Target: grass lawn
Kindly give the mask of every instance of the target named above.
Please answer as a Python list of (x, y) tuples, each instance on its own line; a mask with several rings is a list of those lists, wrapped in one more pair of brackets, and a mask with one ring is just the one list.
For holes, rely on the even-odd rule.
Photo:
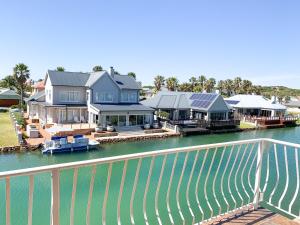
[(246, 129), (255, 128), (255, 126), (251, 124), (247, 123), (241, 121), (240, 124), (240, 128), (242, 129)]
[(18, 145), (18, 142), (14, 128), (9, 116), (9, 113), (2, 113), (1, 111), (0, 116), (0, 147), (7, 146), (11, 146)]

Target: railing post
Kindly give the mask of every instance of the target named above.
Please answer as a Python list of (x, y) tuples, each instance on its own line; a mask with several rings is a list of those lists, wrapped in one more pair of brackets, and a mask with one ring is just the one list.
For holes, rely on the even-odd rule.
[(59, 219), (60, 201), (60, 186), (59, 171), (58, 169), (54, 169), (53, 171), (52, 169), (51, 180), (51, 220), (51, 225), (59, 225)]
[(261, 174), (262, 166), (262, 161), (265, 144), (265, 142), (266, 141), (262, 140), (258, 143), (257, 156), (257, 164), (255, 174), (255, 178), (254, 195), (254, 199), (253, 201), (254, 209), (257, 209), (259, 206), (261, 195), (262, 194), (260, 191)]

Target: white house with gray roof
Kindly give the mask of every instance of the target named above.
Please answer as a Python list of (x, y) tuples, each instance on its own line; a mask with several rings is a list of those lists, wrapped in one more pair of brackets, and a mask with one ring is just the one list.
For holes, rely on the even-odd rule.
[(228, 120), (230, 116), (230, 108), (225, 102), (222, 96), (218, 94), (214, 93), (204, 93), (182, 92), (160, 91), (153, 97), (149, 99), (142, 101), (141, 103), (146, 106), (154, 109), (158, 112), (163, 111), (167, 112), (170, 115), (168, 119), (176, 121), (177, 120), (187, 120), (194, 119), (210, 121), (219, 120)]
[(243, 115), (252, 116), (258, 116), (273, 117), (282, 116), (284, 115), (286, 111), (286, 107), (283, 105), (279, 104), (264, 97), (259, 95), (246, 95), (240, 94), (225, 99), (225, 100), (229, 105), (235, 109), (236, 113)]
[[(104, 71), (88, 73), (72, 72), (63, 72), (48, 70), (45, 79), (45, 87), (44, 98), (41, 102), (41, 96), (32, 96), (29, 100), (29, 115), (33, 117), (38, 117), (43, 123), (74, 123), (78, 122), (100, 124), (104, 126), (109, 124), (117, 126), (138, 126), (147, 123), (151, 124), (153, 120), (153, 109), (139, 104), (139, 94), (141, 87), (135, 79), (129, 76), (115, 74), (114, 69), (111, 67), (110, 73)], [(38, 105), (34, 110), (31, 105)]]

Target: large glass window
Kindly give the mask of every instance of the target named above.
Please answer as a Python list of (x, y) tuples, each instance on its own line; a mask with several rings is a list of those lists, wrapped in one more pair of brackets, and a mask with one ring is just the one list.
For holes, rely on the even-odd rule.
[(113, 102), (113, 95), (112, 93), (104, 92), (96, 92), (95, 96), (96, 102)]
[(124, 115), (120, 115), (119, 118), (119, 126), (126, 126), (126, 116)]
[(129, 124), (130, 126), (134, 126), (137, 125), (137, 116), (135, 115), (130, 115), (129, 118)]
[(60, 92), (59, 97), (60, 101), (63, 102), (79, 102), (80, 100), (80, 93), (77, 91), (69, 91), (67, 92)]
[(123, 91), (121, 94), (121, 101), (124, 102), (136, 102), (137, 100), (137, 93), (135, 92), (129, 92)]
[(112, 116), (108, 116), (106, 117), (106, 121), (108, 125), (118, 126), (118, 116), (116, 115)]
[(137, 125), (143, 125), (144, 123), (144, 115), (137, 115)]

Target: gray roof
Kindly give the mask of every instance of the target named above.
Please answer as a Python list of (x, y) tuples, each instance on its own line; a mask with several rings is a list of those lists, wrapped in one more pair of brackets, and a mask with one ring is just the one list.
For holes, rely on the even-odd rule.
[(141, 104), (92, 104), (90, 105), (101, 112), (118, 111), (153, 111), (153, 109), (148, 107)]
[(90, 73), (89, 79), (87, 81), (85, 85), (86, 86), (90, 87), (91, 86), (104, 74), (107, 72), (105, 71), (101, 71), (97, 72), (94, 72)]
[[(222, 98), (223, 97), (219, 95), (214, 93), (203, 93), (183, 92), (161, 91), (156, 94), (156, 95), (149, 99), (142, 101), (141, 103), (146, 106), (156, 109), (193, 109), (197, 110), (208, 111), (212, 107), (214, 103), (218, 98)], [(205, 95), (214, 97), (214, 101), (213, 99), (209, 105), (205, 108), (204, 107), (193, 104), (194, 100), (193, 95)], [(224, 110), (229, 110), (229, 109), (228, 105), (224, 102)]]
[[(90, 87), (102, 76), (108, 72), (104, 71), (94, 72), (89, 73), (73, 72), (62, 72), (58, 71), (48, 70), (47, 74), (50, 80), (51, 80), (51, 84), (55, 86), (74, 86), (83, 87), (85, 86)], [(131, 76), (125, 75), (119, 75), (115, 74), (113, 78), (112, 78), (116, 84), (117, 84), (120, 89), (141, 89), (141, 85), (133, 78)]]
[(272, 101), (262, 96), (258, 95), (248, 95), (241, 94), (233, 96), (232, 96), (226, 99), (227, 103), (231, 105), (235, 108), (244, 108), (261, 109), (280, 110), (284, 110), (287, 108), (286, 107), (280, 104), (272, 102)]
[(0, 89), (0, 99), (20, 99), (20, 97), (14, 90), (6, 89)]
[(136, 81), (133, 77), (126, 75), (119, 75), (115, 74), (114, 77), (114, 79), (118, 86), (122, 89), (142, 89), (141, 85), (137, 82)]
[(290, 107), (300, 107), (300, 101), (291, 101), (287, 103), (285, 103), (285, 106)]
[(35, 101), (39, 99), (40, 98), (45, 96), (45, 90), (38, 92), (32, 95), (28, 98), (27, 97), (26, 101)]
[(85, 86), (90, 76), (90, 74), (89, 73), (73, 72), (62, 72), (58, 71), (48, 70), (48, 73), (47, 73), (52, 85), (57, 86), (76, 86), (80, 87), (81, 86)]

